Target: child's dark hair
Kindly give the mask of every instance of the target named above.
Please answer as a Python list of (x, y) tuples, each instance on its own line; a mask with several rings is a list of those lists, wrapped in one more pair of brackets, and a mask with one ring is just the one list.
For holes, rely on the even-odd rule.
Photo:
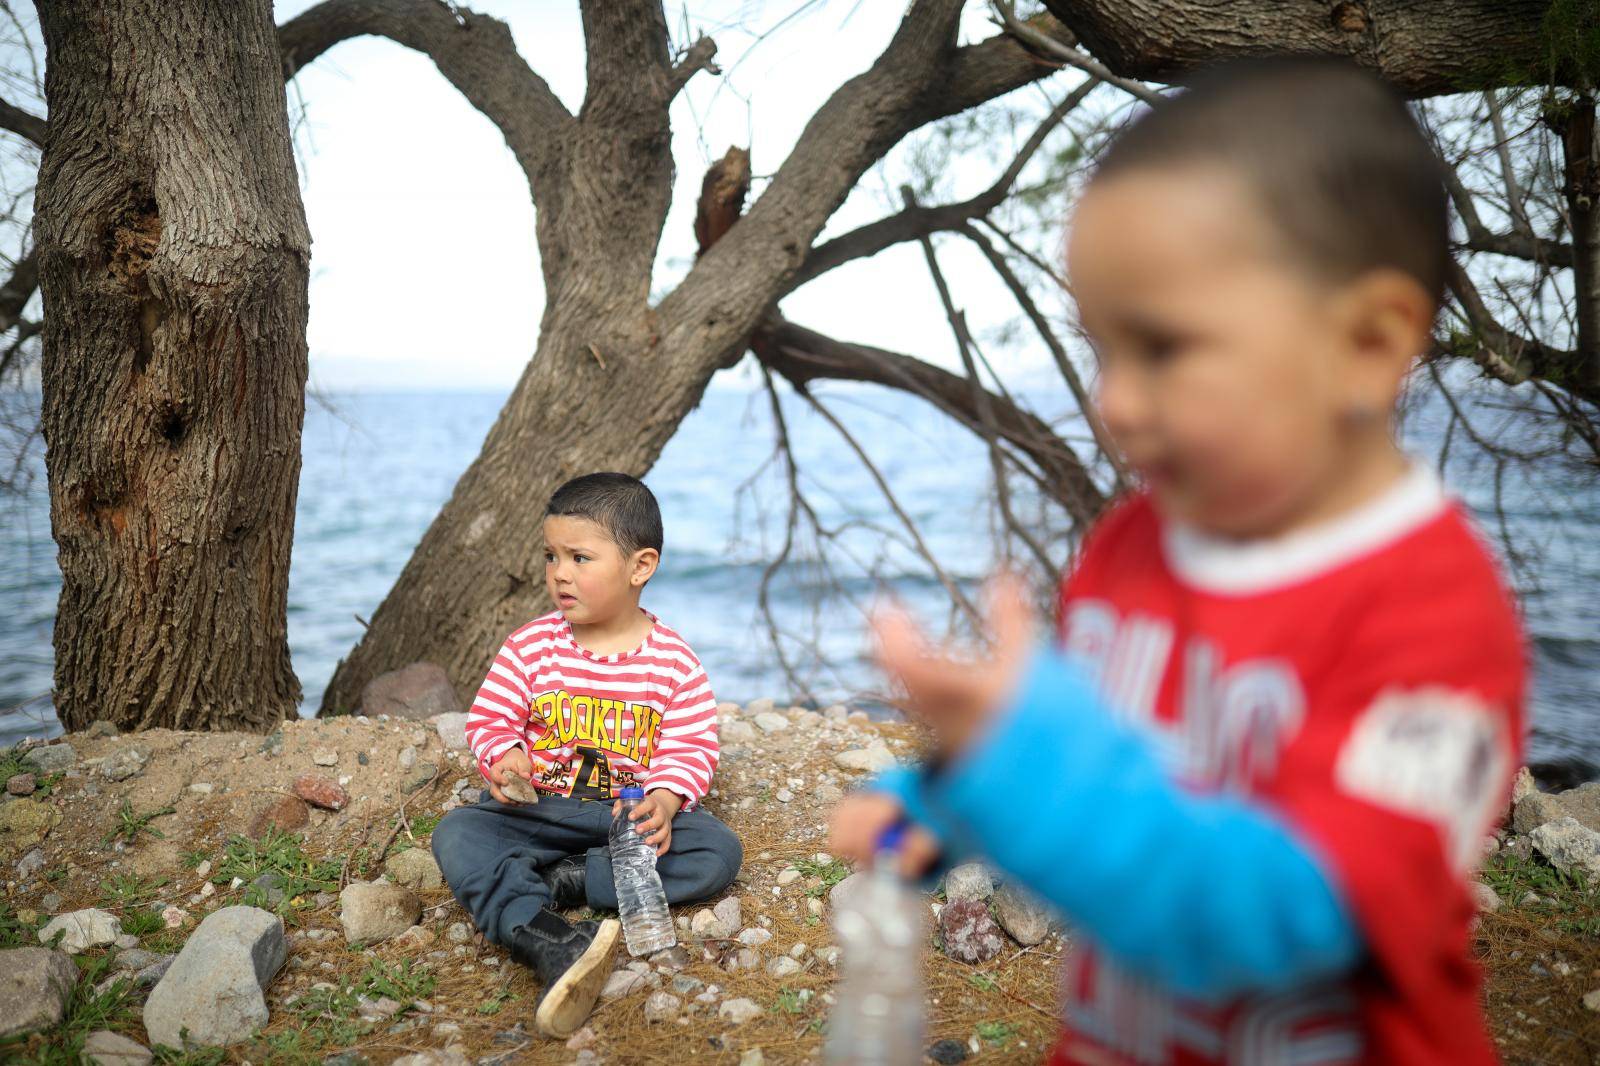
[(601, 526), (626, 555), (648, 547), (660, 553), (663, 543), (663, 528), (658, 503), (652, 492), (638, 479), (622, 473), (603, 472), (578, 476), (561, 485), (551, 497), (545, 512), (546, 516), (564, 516), (585, 518)]
[(1398, 95), (1379, 79), (1346, 61), (1301, 56), (1229, 63), (1196, 76), (1190, 88), (1145, 114), (1116, 136), (1099, 162), (1096, 180), (1147, 168), (1167, 169), (1186, 164), (1218, 164), (1242, 177), (1293, 259), (1319, 277), (1339, 283), (1380, 267), (1396, 268), (1415, 278), (1439, 302), (1443, 296), (1450, 261), (1447, 205), (1442, 166)]

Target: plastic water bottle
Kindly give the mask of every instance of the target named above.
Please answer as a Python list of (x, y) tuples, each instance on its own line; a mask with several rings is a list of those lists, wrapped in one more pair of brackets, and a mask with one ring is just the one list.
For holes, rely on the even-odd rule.
[(627, 817), (645, 797), (643, 787), (629, 786), (622, 789), (620, 813), (614, 817), (609, 834), (609, 846), (613, 876), (625, 940), (630, 956), (641, 957), (673, 947), (678, 942), (656, 865), (655, 850)]
[(899, 877), (894, 864), (905, 826), (887, 829), (878, 843), (876, 859), (858, 890), (850, 894), (835, 913), (834, 924), (842, 950), (843, 975), (827, 1038), (827, 1061), (835, 1066), (918, 1066), (924, 1055), (924, 997), (922, 981), (922, 952), (926, 938), (923, 921), (924, 904), (919, 895)]

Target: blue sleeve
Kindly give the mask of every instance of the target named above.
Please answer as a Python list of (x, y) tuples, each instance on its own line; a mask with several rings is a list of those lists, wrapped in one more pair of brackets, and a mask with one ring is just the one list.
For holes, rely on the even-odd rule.
[(1312, 853), (1275, 814), (1236, 795), (1190, 793), (1174, 783), (1143, 736), (1109, 714), (1084, 680), (1054, 651), (1036, 655), (1010, 704), (974, 746), (937, 772), (895, 782), (894, 794), (915, 793), (907, 811), (957, 854), (984, 853), (1000, 869), (1052, 904), (1121, 965), (1183, 994), (1206, 999), (1312, 981), (1353, 969), (1363, 953), (1362, 940), (1339, 894)]

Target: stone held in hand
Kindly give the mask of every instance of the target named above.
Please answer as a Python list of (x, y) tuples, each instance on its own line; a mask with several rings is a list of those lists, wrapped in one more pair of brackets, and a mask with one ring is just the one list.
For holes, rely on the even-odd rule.
[(311, 773), (306, 773), (295, 778), (292, 788), (296, 796), (307, 803), (326, 810), (341, 811), (349, 802), (349, 796), (347, 791), (335, 781), (325, 776)]
[(985, 904), (976, 900), (965, 900), (944, 906), (940, 914), (939, 921), (944, 943), (944, 954), (957, 961), (974, 964), (990, 961), (1004, 949), (1004, 938)]
[(185, 1028), (191, 1044), (225, 1046), (243, 1041), (270, 1019), (263, 990), (284, 963), (287, 951), (282, 921), (274, 915), (255, 907), (233, 906), (216, 910), (201, 923), (148, 997), (142, 1017), (153, 1043), (182, 1048)]
[(24, 947), (0, 951), (0, 1038), (35, 1031), (55, 1025), (63, 1019), (66, 1004), (79, 975), (78, 969), (66, 955), (59, 951), (41, 947)]
[(340, 921), (347, 941), (369, 943), (384, 940), (404, 932), (417, 922), (421, 913), (421, 902), (415, 893), (404, 887), (381, 882), (356, 882), (347, 886), (340, 894)]
[(507, 774), (505, 783), (500, 788), (501, 792), (509, 799), (516, 803), (533, 804), (539, 802), (539, 793), (529, 782), (514, 774)]
[(363, 689), (361, 700), (362, 713), (371, 717), (383, 714), (402, 719), (420, 721), (441, 715), (461, 712), (461, 704), (445, 670), (432, 662), (420, 661), (374, 677)]

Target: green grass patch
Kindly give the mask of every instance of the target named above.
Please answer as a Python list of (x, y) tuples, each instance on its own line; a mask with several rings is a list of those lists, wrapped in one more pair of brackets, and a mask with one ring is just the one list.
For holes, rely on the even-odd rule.
[(436, 980), (429, 967), (407, 960), (390, 965), (377, 958), (373, 958), (355, 984), (356, 991), (375, 999), (386, 997), (408, 1006), (416, 1000), (428, 998), (436, 986)]
[(167, 807), (147, 813), (136, 813), (129, 802), (124, 800), (117, 814), (113, 829), (101, 842), (103, 847), (119, 839), (126, 844), (133, 844), (141, 833), (147, 834), (158, 838), (164, 838), (164, 834), (150, 825), (154, 819), (175, 813), (175, 808)]
[(997, 984), (993, 978), (984, 973), (972, 973), (967, 976), (969, 983), (980, 992), (988, 993), (996, 990)]
[(812, 997), (809, 989), (798, 989), (787, 987), (780, 989), (772, 1010), (781, 1013), (791, 1015), (797, 1015), (805, 1013)]
[(12, 777), (27, 773), (35, 773), (36, 769), (25, 761), (24, 755), (14, 747), (0, 750), (0, 790), (4, 787)]
[(159, 913), (147, 908), (137, 908), (124, 912), (120, 917), (122, 928), (125, 933), (141, 939), (163, 931), (165, 927), (164, 921)]
[(1018, 1035), (1018, 1027), (1013, 1023), (1001, 1021), (987, 1021), (977, 1024), (975, 1031), (978, 1037), (987, 1044), (1003, 1049)]
[(831, 888), (846, 878), (851, 872), (848, 866), (840, 860), (834, 859), (826, 863), (820, 863), (811, 858), (806, 858), (794, 863), (795, 868), (807, 878), (816, 877), (821, 879), (821, 883), (807, 890), (809, 896), (820, 898), (826, 895)]
[(27, 946), (38, 946), (37, 929), (47, 920), (43, 915), (37, 916), (32, 923), (23, 920), (8, 902), (0, 901), (0, 948), (11, 948)]
[(164, 878), (147, 879), (134, 874), (119, 874), (113, 876), (103, 883), (100, 894), (100, 901), (111, 907), (120, 907), (139, 903), (153, 898), (158, 890), (169, 882)]
[(1508, 904), (1518, 906), (1525, 895), (1531, 891), (1541, 898), (1540, 910), (1551, 917), (1550, 926), (1562, 931), (1589, 936), (1600, 936), (1600, 885), (1591, 883), (1582, 875), (1565, 873), (1555, 868), (1537, 854), (1525, 860), (1502, 850), (1486, 862), (1481, 872), (1482, 879)]
[(315, 859), (305, 853), (301, 839), (276, 828), (272, 828), (258, 841), (242, 835), (232, 836), (225, 844), (223, 854), (209, 880), (220, 885), (229, 884), (235, 876), (248, 883), (269, 872), (278, 874), (282, 878), (285, 897), (290, 898), (309, 892), (337, 890), (341, 863), (333, 859)]
[(482, 1015), (497, 1015), (505, 1004), (515, 998), (508, 988), (502, 987), (488, 1000), (478, 1005), (477, 1012)]

